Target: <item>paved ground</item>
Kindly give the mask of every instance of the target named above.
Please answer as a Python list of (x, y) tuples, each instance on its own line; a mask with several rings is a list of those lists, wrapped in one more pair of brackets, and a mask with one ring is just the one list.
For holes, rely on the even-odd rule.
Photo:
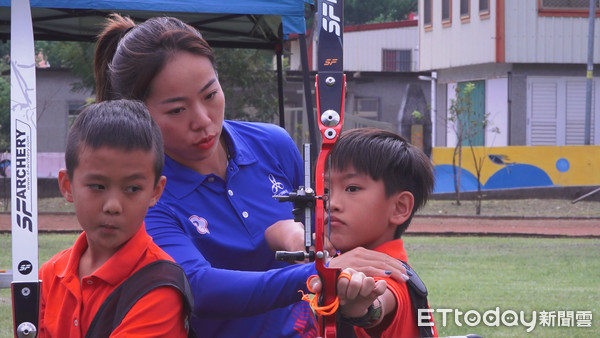
[[(407, 232), (411, 234), (424, 234), (457, 235), (461, 234), (476, 235), (507, 235), (530, 236), (557, 236), (580, 237), (591, 237), (600, 238), (600, 219), (536, 218), (530, 217), (516, 218), (455, 217), (425, 216), (416, 216)], [(80, 229), (74, 214), (56, 214), (41, 213), (38, 218), (39, 232), (58, 231), (79, 231)], [(0, 232), (10, 231), (11, 216), (7, 213), (0, 213)]]

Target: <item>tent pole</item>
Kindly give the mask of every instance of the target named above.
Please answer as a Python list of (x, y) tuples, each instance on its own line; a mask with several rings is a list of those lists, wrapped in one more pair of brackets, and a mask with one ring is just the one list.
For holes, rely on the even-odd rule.
[[(307, 119), (309, 130), (310, 137), (310, 141), (312, 149), (319, 149), (317, 142), (317, 136), (316, 138), (317, 131), (315, 123), (315, 118), (313, 109), (312, 96), (312, 92), (310, 82), (310, 78), (308, 60), (308, 56), (306, 40), (306, 34), (299, 34), (299, 38), (301, 59), (301, 63), (303, 78), (304, 92), (305, 100), (305, 104), (307, 112)], [(316, 159), (315, 152), (311, 152), (311, 163), (314, 163)]]
[(280, 42), (276, 47), (276, 57), (277, 73), (278, 93), (279, 115), (279, 125), (285, 129), (285, 120), (284, 99), (283, 82), (282, 57), (283, 53), (282, 52), (282, 45)]

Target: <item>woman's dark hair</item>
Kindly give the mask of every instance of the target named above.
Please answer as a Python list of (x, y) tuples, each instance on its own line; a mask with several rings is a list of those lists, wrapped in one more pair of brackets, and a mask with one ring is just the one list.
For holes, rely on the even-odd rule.
[(155, 17), (137, 25), (129, 18), (113, 13), (107, 20), (104, 29), (98, 37), (94, 60), (94, 69), (96, 80), (96, 102), (114, 99), (131, 99), (144, 101), (149, 94), (152, 80), (175, 53), (183, 51), (198, 55), (208, 57), (216, 71), (215, 57), (211, 48), (196, 29), (178, 19), (171, 17)]

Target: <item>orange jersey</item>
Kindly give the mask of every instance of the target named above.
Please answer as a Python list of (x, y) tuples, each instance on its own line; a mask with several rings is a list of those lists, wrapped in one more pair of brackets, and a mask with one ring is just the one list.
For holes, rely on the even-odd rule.
[[(80, 258), (88, 246), (85, 231), (80, 235), (73, 246), (55, 255), (39, 269), (42, 283), (39, 325), (39, 337), (84, 337), (98, 309), (111, 292), (130, 276), (142, 267), (154, 261), (163, 259), (173, 261), (173, 259), (155, 244), (142, 225), (135, 235), (122, 246), (108, 261), (89, 276), (84, 276), (80, 282), (78, 274)], [(131, 337), (188, 337), (185, 325), (186, 311), (180, 291), (171, 287), (159, 287), (144, 295), (129, 311), (121, 323), (113, 332), (110, 337), (124, 336)]]

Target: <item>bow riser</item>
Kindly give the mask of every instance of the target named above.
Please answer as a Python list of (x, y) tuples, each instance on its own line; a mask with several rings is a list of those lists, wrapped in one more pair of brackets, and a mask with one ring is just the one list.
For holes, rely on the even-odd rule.
[[(329, 228), (325, 228), (325, 206), (328, 197), (324, 194), (325, 172), (325, 164), (329, 154), (341, 132), (343, 121), (343, 109), (344, 105), (343, 101), (345, 90), (345, 76), (342, 74), (342, 81), (338, 81), (337, 88), (332, 88), (342, 92), (336, 95), (342, 98), (341, 102), (337, 102), (338, 113), (333, 109), (329, 109), (321, 110), (321, 100), (317, 101), (317, 110), (322, 113), (319, 122), (319, 128), (323, 139), (321, 150), (318, 157), (315, 171), (317, 175), (315, 182), (316, 192), (316, 196), (323, 196), (316, 200), (315, 213), (315, 248), (316, 254), (315, 265), (323, 284), (320, 302), (320, 306), (326, 306), (336, 301), (337, 295), (336, 283), (340, 270), (326, 267), (327, 256), (324, 249), (325, 237), (329, 232)], [(320, 318), (319, 323), (323, 337), (336, 337), (336, 315), (331, 315)], [(317, 84), (317, 97), (323, 97), (321, 93)], [(327, 98), (335, 98), (335, 96), (326, 95)], [(319, 83), (319, 78), (317, 75), (317, 83)]]

